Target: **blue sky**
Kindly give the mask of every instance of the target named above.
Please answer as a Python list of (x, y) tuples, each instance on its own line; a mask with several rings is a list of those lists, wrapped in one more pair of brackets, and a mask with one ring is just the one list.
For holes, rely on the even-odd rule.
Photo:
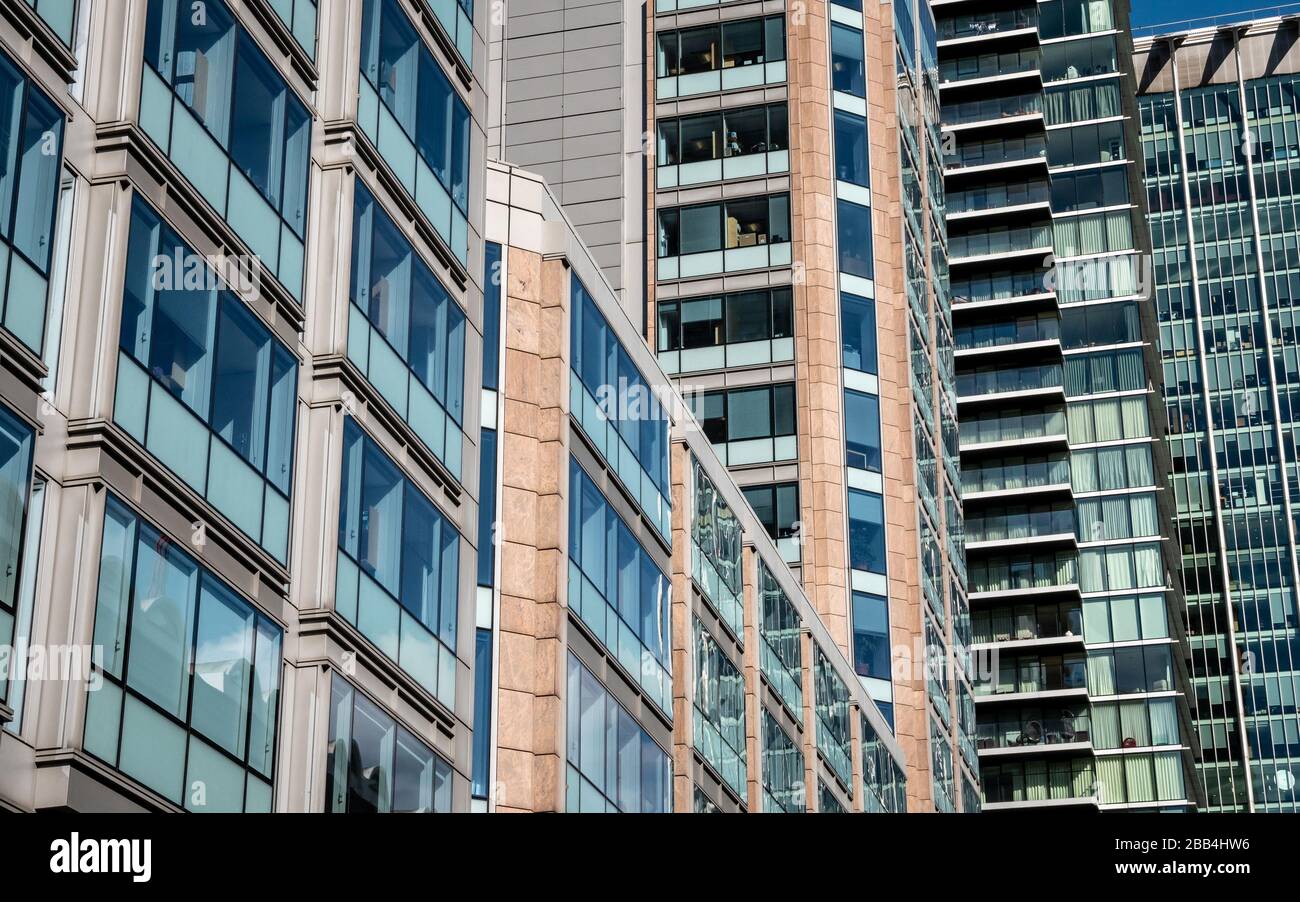
[(1282, 5), (1284, 0), (1216, 0), (1131, 0), (1133, 26), (1137, 28), (1148, 25), (1162, 24), (1181, 20), (1224, 15)]

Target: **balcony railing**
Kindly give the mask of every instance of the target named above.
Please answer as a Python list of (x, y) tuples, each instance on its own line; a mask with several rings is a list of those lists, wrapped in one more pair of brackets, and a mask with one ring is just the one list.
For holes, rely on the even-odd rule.
[(966, 544), (986, 542), (1016, 542), (1052, 536), (1068, 535), (1073, 538), (1075, 527), (1073, 510), (1066, 507), (1052, 509), (1023, 511), (968, 517), (966, 521)]
[(956, 386), (959, 399), (966, 400), (1000, 394), (1034, 391), (1056, 388), (1063, 388), (1061, 364), (1044, 364), (1010, 368), (989, 369), (957, 374)]
[(1026, 94), (1009, 97), (984, 99), (944, 105), (942, 117), (945, 126), (960, 125), (1043, 113), (1042, 95), (1036, 94)]
[(972, 613), (971, 625), (974, 643), (984, 645), (998, 643), (1056, 639), (1082, 638), (1083, 632), (1082, 607), (1076, 601), (1063, 603), (1000, 605), (987, 610), (978, 610)]
[(1036, 297), (1051, 293), (1046, 272), (1035, 271), (1031, 272), (1005, 272), (985, 274), (966, 279), (955, 279), (950, 282), (954, 307), (968, 304), (998, 301), (1013, 301), (1020, 298)]
[(1035, 316), (1024, 316), (1009, 320), (954, 328), (954, 344), (957, 351), (974, 351), (1046, 341), (1055, 341), (1060, 339), (1060, 320), (1054, 313)]
[(1059, 485), (1069, 485), (1071, 478), (1069, 459), (1061, 457), (1053, 459), (1032, 459), (1018, 458), (1014, 463), (964, 468), (961, 473), (963, 494), (967, 496), (977, 493), (1017, 491)]
[(982, 54), (940, 62), (940, 81), (943, 85), (969, 80), (1034, 71), (1038, 70), (1040, 63), (1040, 53), (1036, 49), (1029, 50)]
[(1038, 27), (1037, 9), (1016, 9), (995, 12), (958, 16), (940, 21), (938, 25), (938, 40), (943, 41), (970, 37), (985, 36), (1023, 29)]
[(995, 210), (1001, 208), (1050, 203), (1051, 191), (1046, 180), (1027, 183), (1016, 183), (984, 186), (967, 190), (950, 192), (946, 196), (946, 206), (948, 214), (955, 214)]
[(1052, 554), (1027, 555), (994, 558), (973, 562), (969, 569), (969, 591), (970, 595), (1061, 590), (1078, 588), (1077, 562), (1072, 551)]
[(955, 169), (1029, 160), (1046, 159), (1046, 142), (1041, 138), (1019, 138), (1012, 140), (996, 140), (973, 142), (960, 145), (955, 153), (944, 160), (946, 168)]
[(970, 418), (961, 422), (959, 432), (960, 448), (997, 442), (1012, 442), (1051, 437), (1065, 438), (1067, 427), (1066, 416), (1063, 409), (997, 417)]
[(1067, 712), (1057, 716), (1045, 717), (1014, 718), (979, 724), (977, 728), (977, 749), (982, 750), (1020, 748), (1032, 748), (1090, 742), (1089, 718), (1086, 710), (1077, 715)]
[(1041, 249), (1049, 249), (1052, 245), (1052, 231), (1048, 225), (1012, 229), (994, 230), (950, 237), (949, 254), (950, 262), (962, 258), (1018, 253)]

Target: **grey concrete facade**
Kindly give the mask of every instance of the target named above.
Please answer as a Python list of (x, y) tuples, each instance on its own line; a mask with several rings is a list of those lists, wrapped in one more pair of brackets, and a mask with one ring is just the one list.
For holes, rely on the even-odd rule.
[(502, 61), (491, 77), (504, 80), (489, 125), (489, 155), (522, 166), (544, 177), (560, 199), (584, 241), (633, 316), (644, 280), (642, 244), (644, 105), (642, 5), (634, 0), (527, 0), (505, 4), (494, 12), (491, 52)]

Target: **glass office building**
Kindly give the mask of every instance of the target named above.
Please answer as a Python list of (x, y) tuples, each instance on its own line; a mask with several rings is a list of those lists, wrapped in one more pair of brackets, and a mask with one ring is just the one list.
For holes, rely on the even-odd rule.
[(978, 750), (986, 808), (1070, 806), (1183, 810), (1196, 804), (1196, 784), (1187, 778), (1195, 737), (1187, 731), (1183, 610), (1169, 528), (1172, 521), (1159, 409), (1155, 320), (1142, 266), (1147, 251), (1137, 161), (1139, 146), (1126, 1), (1092, 0), (989, 4), (956, 1), (936, 4), (948, 227), (966, 549), (977, 680)]
[(1300, 151), (1296, 23), (1275, 18), (1145, 35), (1136, 45), (1145, 184), (1153, 249), (1169, 451), (1191, 658), (1193, 719), (1200, 746), (1199, 776), (1209, 811), (1296, 812), (1300, 803), (1300, 723), (1296, 704), (1297, 654), (1296, 473), (1293, 392), (1299, 376), (1293, 302), (1300, 292), (1295, 251), (1298, 200), (1293, 173)]

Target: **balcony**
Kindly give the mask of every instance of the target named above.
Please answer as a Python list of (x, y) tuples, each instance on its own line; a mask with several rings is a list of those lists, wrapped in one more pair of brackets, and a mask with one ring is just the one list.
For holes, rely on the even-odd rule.
[(1046, 717), (1042, 711), (1031, 711), (1030, 717), (1025, 717), (1023, 712), (1013, 712), (1011, 717), (981, 724), (978, 728), (976, 746), (980, 760), (1011, 758), (1028, 754), (1039, 756), (1048, 754), (1064, 756), (1093, 753), (1086, 706), (1081, 706), (1078, 714), (1065, 710), (1057, 715)]
[(995, 459), (965, 469), (961, 474), (963, 500), (995, 497), (1004, 495), (1021, 494), (1027, 491), (1046, 490), (1062, 485), (1069, 489), (1071, 484), (1071, 473), (1069, 459), (1064, 456), (1034, 456), (1026, 457), (1018, 454), (999, 461)]
[(1080, 602), (1080, 591), (1074, 554), (1070, 550), (1050, 553), (1008, 555), (972, 561), (969, 567), (969, 599), (973, 606), (981, 603), (1026, 604), (1058, 603), (1078, 607)]
[(1011, 229), (1007, 228), (983, 230), (966, 234), (949, 236), (949, 263), (952, 268), (995, 262), (1000, 264), (1011, 258), (1026, 256), (1044, 258), (1053, 252), (1053, 238), (1050, 225), (1043, 225)]
[(997, 217), (1014, 216), (1021, 222), (1035, 211), (1046, 217), (1050, 216), (1051, 192), (1046, 180), (1026, 182), (995, 183), (962, 190), (948, 191), (945, 202), (948, 221), (988, 220)]
[(940, 65), (940, 91), (956, 91), (1030, 78), (1035, 82), (1040, 82), (1040, 55), (1036, 47), (1030, 49), (969, 55), (942, 61)]
[(1076, 542), (1074, 505), (1059, 503), (1055, 505), (1041, 504), (1030, 506), (1022, 504), (966, 516), (966, 548), (968, 552), (991, 548), (1004, 549), (1008, 546), (1043, 545), (1067, 545), (1074, 547)]
[(1012, 536), (1007, 533), (999, 532), (999, 538), (975, 538), (971, 533), (967, 534), (965, 545), (967, 553), (995, 550), (1002, 550), (1011, 545), (1036, 549), (1067, 547), (1071, 549), (1077, 548), (1077, 540), (1072, 526), (1067, 530), (1058, 525), (1044, 525), (1043, 530), (1033, 530)]
[(1002, 316), (1005, 308), (1015, 307), (1014, 315), (1026, 315), (1037, 312), (1053, 311), (1057, 308), (1055, 292), (1048, 278), (1050, 274), (1047, 270), (1023, 267), (993, 271), (975, 271), (951, 280), (950, 285), (953, 296), (953, 315), (966, 319), (969, 314), (990, 310), (996, 311), (996, 315)]
[(1023, 315), (1013, 319), (1001, 319), (968, 325), (953, 326), (955, 357), (972, 356), (1003, 348), (1054, 342), (1059, 346), (1060, 332), (1060, 319), (1054, 312), (1034, 315)]
[(944, 130), (966, 132), (1009, 124), (1018, 124), (1023, 127), (1024, 123), (1043, 120), (1043, 107), (1041, 94), (1023, 94), (1010, 97), (985, 99), (945, 105), (942, 111), (941, 119)]
[(1056, 702), (1074, 698), (1087, 704), (1088, 694), (1087, 662), (1082, 651), (1053, 654), (1019, 656), (1003, 655), (998, 658), (998, 673), (992, 680), (975, 682), (975, 703), (1030, 702)]
[(1009, 41), (1030, 36), (1037, 37), (1038, 14), (1036, 9), (1005, 10), (991, 13), (982, 12), (945, 19), (938, 23), (938, 47), (942, 49), (979, 43)]
[(996, 403), (1000, 405), (1023, 402), (1034, 403), (1065, 399), (1061, 363), (1052, 363), (999, 369), (985, 368), (976, 371), (959, 373), (956, 378), (957, 399), (959, 407), (964, 410), (986, 404)]
[(1013, 365), (1021, 361), (1062, 360), (1062, 348), (1059, 336), (1059, 320), (1053, 312), (1019, 317), (1015, 319), (981, 323), (973, 326), (959, 326), (954, 329), (955, 361), (959, 364), (978, 362), (983, 364), (993, 362), (997, 365)]
[(962, 178), (963, 176), (1026, 167), (1040, 168), (1044, 175), (1048, 166), (1045, 140), (1042, 136), (998, 138), (963, 142), (954, 153), (945, 157), (944, 174), (946, 178)]
[(1015, 801), (999, 802), (984, 801), (981, 811), (990, 812), (1022, 810), (1040, 810), (1049, 809), (1053, 810), (1075, 808), (1099, 810), (1099, 804), (1095, 795), (1085, 797), (1071, 797), (1032, 799), (1024, 799)]
[(1077, 582), (1052, 582), (1039, 584), (1007, 583), (976, 589), (974, 582), (967, 598), (972, 606), (989, 603), (1006, 602), (1044, 601), (1065, 598), (1081, 599), (1081, 588)]
[(1068, 447), (1067, 426), (1064, 407), (1043, 411), (999, 416), (987, 413), (962, 420), (959, 426), (959, 451), (964, 458), (993, 453), (1000, 455), (1017, 449), (1032, 448), (1039, 450)]
[(1053, 648), (1062, 652), (1064, 646), (1082, 646), (1084, 629), (1081, 603), (1076, 600), (1016, 603), (976, 609), (971, 615), (972, 651), (998, 651), (1014, 652)]

